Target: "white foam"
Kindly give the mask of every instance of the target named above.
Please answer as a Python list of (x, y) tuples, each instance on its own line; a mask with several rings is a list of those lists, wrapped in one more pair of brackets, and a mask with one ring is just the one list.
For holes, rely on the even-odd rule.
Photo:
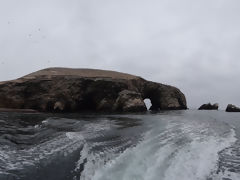
[[(174, 124), (169, 124), (165, 132), (159, 133), (156, 128), (149, 132), (147, 134), (144, 141), (133, 148), (130, 148), (125, 151), (106, 163), (106, 165), (97, 167), (91, 163), (87, 164), (87, 172), (91, 171), (91, 173), (81, 177), (81, 180), (125, 180), (154, 180), (158, 179), (165, 180), (206, 180), (211, 173), (216, 169), (218, 158), (218, 152), (229, 146), (236, 141), (234, 130), (231, 130), (227, 137), (216, 136), (216, 134), (208, 135), (203, 133), (208, 131), (202, 126), (194, 127), (194, 125)], [(182, 143), (178, 144), (178, 141), (183, 141)], [(179, 131), (175, 131), (177, 127)], [(95, 161), (99, 161), (97, 157)]]
[(203, 141), (194, 141), (182, 150), (173, 158), (170, 166), (167, 170), (165, 174), (164, 180), (180, 179), (181, 180), (194, 180), (192, 179), (201, 180), (206, 180), (213, 170), (215, 170), (217, 165), (218, 157), (218, 152), (225, 148), (230, 146), (230, 145), (236, 141), (234, 131), (232, 130), (230, 135), (226, 138), (223, 138), (209, 137)]
[(69, 139), (76, 140), (84, 140), (84, 138), (80, 132), (67, 132), (66, 135)]

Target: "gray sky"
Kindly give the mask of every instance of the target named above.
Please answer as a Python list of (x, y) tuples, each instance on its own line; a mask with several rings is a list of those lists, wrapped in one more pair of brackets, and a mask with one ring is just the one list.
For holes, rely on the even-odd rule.
[(240, 106), (239, 80), (240, 70), (240, 0), (234, 0), (20, 0), (0, 0), (0, 81), (13, 79), (43, 68), (52, 67), (96, 68), (114, 70), (139, 75), (147, 79), (176, 86), (182, 90), (186, 96), (189, 107), (195, 108), (206, 102), (219, 102), (222, 109), (230, 102)]

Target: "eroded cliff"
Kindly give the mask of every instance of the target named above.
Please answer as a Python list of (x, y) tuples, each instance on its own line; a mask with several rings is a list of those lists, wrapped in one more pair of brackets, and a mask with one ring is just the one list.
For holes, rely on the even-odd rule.
[(100, 111), (115, 112), (140, 112), (147, 110), (143, 99), (150, 98), (152, 105), (151, 110), (178, 110), (187, 108), (186, 100), (184, 94), (178, 89), (174, 87), (154, 82), (148, 81), (140, 77), (118, 72), (90, 69), (51, 68), (44, 69), (15, 80), (2, 82), (0, 84), (0, 108), (27, 109), (32, 109), (40, 111), (49, 112), (59, 111), (62, 112)]

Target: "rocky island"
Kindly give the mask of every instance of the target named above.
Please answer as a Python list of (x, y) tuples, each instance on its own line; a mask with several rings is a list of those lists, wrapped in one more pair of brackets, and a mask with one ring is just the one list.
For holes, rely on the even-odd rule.
[(108, 112), (140, 112), (148, 110), (147, 109), (143, 99), (150, 98), (152, 105), (150, 110), (176, 110), (187, 109), (187, 104), (184, 94), (178, 89), (172, 86), (166, 85), (159, 83), (148, 81), (140, 77), (128, 74), (118, 72), (92, 69), (81, 69), (59, 68), (48, 68), (30, 74), (15, 80), (10, 81), (0, 82), (0, 108), (11, 109), (31, 109), (44, 112), (71, 112), (94, 111), (99, 112), (103, 111)]
[(200, 106), (198, 110), (218, 110), (219, 106), (218, 103), (213, 104), (209, 103), (208, 104), (204, 104), (201, 106)]
[(226, 109), (226, 112), (240, 112), (240, 108), (234, 105), (230, 104), (229, 103)]

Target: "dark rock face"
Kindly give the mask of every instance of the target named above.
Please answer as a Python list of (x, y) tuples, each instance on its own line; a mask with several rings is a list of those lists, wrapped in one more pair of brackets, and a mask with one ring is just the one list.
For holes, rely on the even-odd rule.
[(147, 110), (143, 100), (148, 97), (152, 103), (151, 110), (178, 110), (187, 108), (186, 100), (184, 94), (178, 89), (174, 87), (144, 80), (140, 77), (112, 71), (108, 71), (88, 69), (49, 68), (28, 75), (13, 81), (0, 82), (0, 108), (25, 109), (32, 109), (45, 112), (53, 112), (57, 111), (62, 112), (100, 111), (115, 112), (117, 111), (122, 112), (139, 112)]
[(226, 112), (240, 112), (240, 108), (234, 105), (230, 104), (229, 103), (226, 109)]
[(206, 104), (204, 104), (198, 109), (201, 110), (218, 110), (219, 106), (217, 103), (213, 104), (213, 105), (210, 103)]
[(146, 111), (147, 109), (145, 104), (142, 98), (141, 94), (136, 92), (127, 90), (124, 90), (120, 92), (118, 97), (114, 105), (114, 109), (115, 111), (130, 112), (137, 112)]

